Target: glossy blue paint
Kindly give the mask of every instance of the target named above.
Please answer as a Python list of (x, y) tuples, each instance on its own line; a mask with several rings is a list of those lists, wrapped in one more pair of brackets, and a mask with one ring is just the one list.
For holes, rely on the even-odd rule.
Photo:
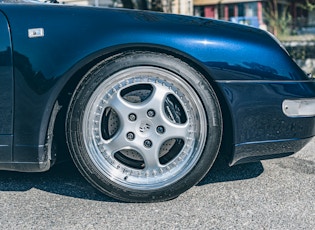
[(234, 142), (235, 148), (231, 163), (234, 164), (238, 161), (245, 161), (263, 159), (272, 157), (272, 155), (292, 153), (299, 151), (308, 141), (304, 140), (312, 137), (315, 132), (315, 122), (314, 118), (301, 118), (297, 119), (286, 117), (282, 111), (282, 103), (285, 98), (314, 98), (315, 82), (290, 82), (239, 82), (219, 83), (219, 87), (225, 92), (226, 98), (233, 114), (232, 120), (234, 135)]
[[(291, 119), (284, 116), (281, 109), (281, 104), (284, 99), (299, 98), (315, 98), (314, 85), (273, 38), (265, 32), (254, 28), (206, 19), (139, 11), (76, 7), (55, 5), (15, 5), (5, 4), (0, 7), (9, 20), (13, 46), (13, 58), (15, 77), (14, 162), (31, 162), (29, 171), (38, 171), (49, 160), (45, 149), (47, 129), (54, 104), (67, 83), (74, 77), (83, 77), (85, 67), (97, 60), (125, 49), (146, 49), (167, 52), (184, 59), (201, 71), (223, 96), (220, 100), (225, 101), (232, 118), (230, 131), (233, 135), (232, 143), (236, 150), (232, 162), (250, 157), (238, 150), (240, 146), (263, 142), (266, 147), (266, 142), (274, 143), (278, 140), (303, 140), (314, 135), (314, 118)], [(28, 29), (43, 28), (45, 36), (36, 38), (28, 38)], [(248, 151), (252, 156), (254, 151)]]
[(13, 122), (13, 78), (12, 57), (11, 42), (9, 29), (7, 19), (6, 21), (5, 15), (0, 12), (0, 29), (1, 33), (0, 40), (0, 81), (1, 79), (0, 88), (0, 162), (8, 162), (12, 161), (12, 154), (11, 156), (12, 148)]

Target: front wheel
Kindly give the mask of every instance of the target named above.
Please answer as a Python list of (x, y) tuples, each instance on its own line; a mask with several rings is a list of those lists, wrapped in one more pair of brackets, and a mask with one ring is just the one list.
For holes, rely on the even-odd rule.
[(222, 119), (218, 101), (213, 90), (204, 77), (197, 71), (184, 62), (172, 56), (158, 53), (139, 51), (121, 53), (109, 58), (96, 65), (82, 80), (75, 92), (71, 101), (67, 117), (67, 138), (72, 158), (82, 174), (92, 185), (102, 192), (117, 199), (130, 202), (148, 202), (168, 200), (176, 197), (200, 181), (208, 171), (214, 162), (220, 145), (222, 133)]

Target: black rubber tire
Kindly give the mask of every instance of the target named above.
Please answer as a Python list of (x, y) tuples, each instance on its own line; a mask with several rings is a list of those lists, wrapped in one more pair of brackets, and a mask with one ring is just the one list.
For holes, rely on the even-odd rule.
[[(223, 122), (219, 103), (214, 91), (209, 83), (202, 74), (185, 62), (171, 55), (146, 51), (127, 51), (108, 58), (99, 63), (94, 67), (84, 76), (73, 94), (67, 114), (66, 123), (66, 133), (68, 146), (74, 162), (83, 176), (97, 189), (103, 193), (116, 199), (128, 202), (152, 202), (169, 200), (175, 198), (199, 182), (209, 171), (215, 160), (221, 143)], [(198, 95), (199, 102), (195, 102), (202, 104), (206, 121), (204, 144), (200, 147), (202, 152), (199, 157), (194, 158), (196, 161), (186, 173), (177, 180), (157, 187), (148, 187), (149, 189), (136, 188), (125, 186), (110, 178), (112, 177), (104, 173), (91, 157), (93, 153), (89, 152), (90, 150), (85, 142), (87, 138), (82, 134), (86, 132), (83, 127), (83, 123), (85, 114), (90, 113), (86, 108), (93, 94), (100, 85), (105, 82), (118, 72), (140, 66), (151, 66), (159, 70), (165, 70), (177, 76), (184, 84), (188, 85), (193, 89), (192, 93)], [(175, 79), (173, 84), (177, 85)]]

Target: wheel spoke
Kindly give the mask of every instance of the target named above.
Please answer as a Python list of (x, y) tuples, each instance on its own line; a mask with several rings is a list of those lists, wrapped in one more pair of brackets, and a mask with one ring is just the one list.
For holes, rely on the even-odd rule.
[(140, 106), (136, 106), (136, 105), (129, 102), (125, 100), (121, 97), (119, 93), (117, 93), (113, 95), (110, 101), (110, 106), (118, 113), (120, 118), (124, 120), (127, 119), (126, 116), (126, 115), (130, 113), (130, 111), (135, 111)]
[(155, 86), (152, 94), (148, 101), (145, 101), (145, 107), (153, 109), (158, 112), (158, 115), (160, 115), (164, 109), (164, 103), (166, 98), (171, 92), (168, 88), (164, 87), (157, 85), (159, 86)]
[(172, 139), (174, 138), (185, 139), (189, 134), (191, 132), (190, 127), (188, 123), (182, 124), (176, 124), (168, 122), (165, 122), (165, 131), (166, 129), (164, 136), (163, 134), (163, 139)]
[(161, 166), (159, 162), (159, 158), (158, 156), (159, 152), (159, 148), (155, 147), (151, 148), (152, 149), (142, 151), (141, 154), (144, 159), (145, 165), (145, 170), (151, 170), (149, 171), (156, 170)]
[(102, 144), (104, 145), (107, 154), (112, 155), (117, 152), (129, 146), (130, 142), (127, 141), (125, 137), (122, 133), (123, 132), (119, 132), (119, 133), (110, 139), (108, 140), (102, 140)]

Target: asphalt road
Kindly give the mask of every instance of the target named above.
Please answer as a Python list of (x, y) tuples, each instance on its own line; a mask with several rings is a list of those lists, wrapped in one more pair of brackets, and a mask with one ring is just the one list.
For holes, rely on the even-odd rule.
[(32, 174), (28, 173), (0, 172), (0, 229), (117, 229), (121, 228), (128, 229), (253, 229), (315, 229), (315, 139), (300, 152), (290, 157), (241, 165), (229, 168), (221, 160), (216, 164), (209, 174), (201, 183), (179, 197), (171, 201), (161, 203), (143, 204), (121, 203), (113, 200), (99, 193), (89, 186), (72, 165), (68, 163), (57, 166), (48, 172)]

